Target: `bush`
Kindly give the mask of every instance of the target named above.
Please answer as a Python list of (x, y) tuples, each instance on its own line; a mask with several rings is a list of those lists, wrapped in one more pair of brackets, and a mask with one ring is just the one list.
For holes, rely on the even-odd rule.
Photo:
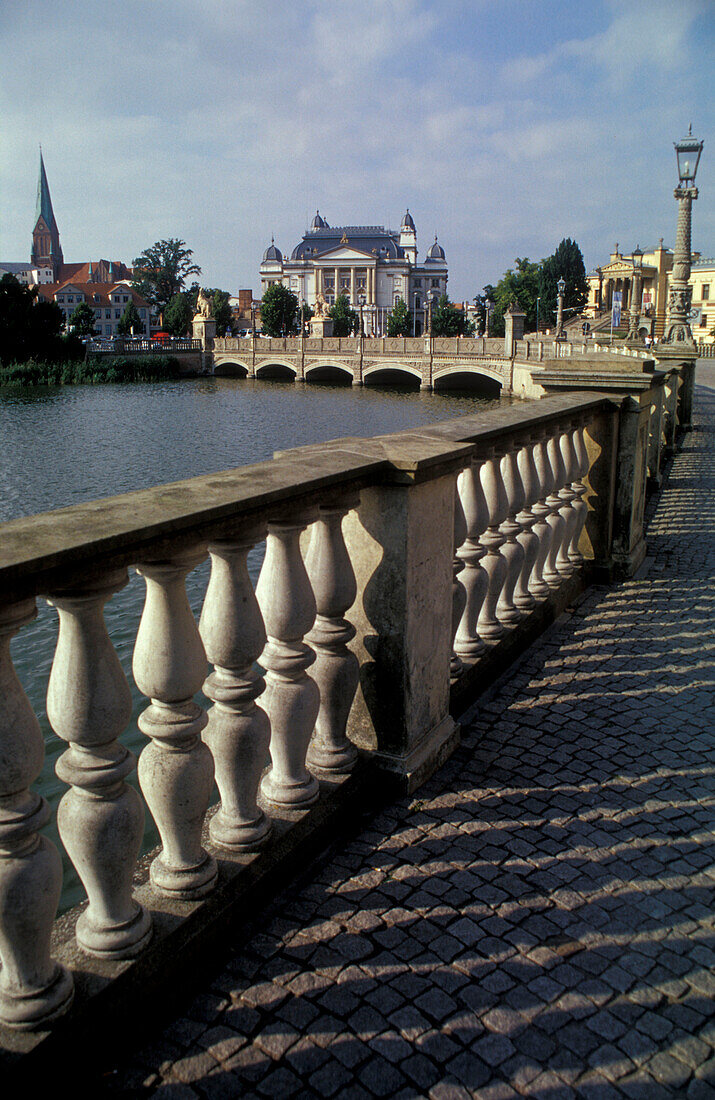
[(59, 385), (146, 382), (170, 380), (179, 378), (179, 362), (175, 357), (162, 355), (149, 355), (134, 357), (92, 357), (79, 361), (55, 361), (51, 362), (30, 360), (23, 363), (14, 362), (6, 365), (0, 365), (0, 385)]

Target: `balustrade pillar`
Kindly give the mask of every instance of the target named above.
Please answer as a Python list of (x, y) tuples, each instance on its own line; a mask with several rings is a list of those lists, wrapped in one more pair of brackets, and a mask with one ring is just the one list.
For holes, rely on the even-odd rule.
[(458, 553), (466, 538), (467, 530), (466, 516), (462, 505), (456, 480), (455, 479), (454, 526), (454, 554), (452, 562), (453, 579), (452, 594), (452, 649), (450, 661), (450, 678), (454, 679), (461, 675), (464, 670), (464, 665), (455, 648), (456, 636), (466, 605), (466, 592), (460, 576), (464, 569), (464, 563)]
[(507, 564), (507, 572), (496, 609), (496, 614), (499, 621), (508, 626), (513, 626), (523, 618), (523, 613), (515, 604), (513, 598), (514, 589), (524, 564), (524, 550), (516, 538), (522, 531), (522, 527), (516, 516), (524, 507), (525, 493), (518, 465), (517, 457), (520, 447), (518, 443), (512, 442), (501, 461), (501, 472), (504, 483), (508, 505), (506, 518), (499, 528), (505, 539), (501, 552)]
[(559, 494), (565, 483), (566, 473), (560, 446), (561, 426), (554, 426), (553, 431), (548, 440), (547, 447), (547, 454), (553, 474), (553, 489), (545, 501), (551, 510), (545, 520), (551, 529), (551, 543), (543, 571), (543, 577), (550, 589), (558, 588), (564, 579), (556, 564), (558, 554), (563, 542), (565, 533), (565, 521), (561, 511), (563, 502)]
[(136, 568), (146, 581), (146, 599), (134, 650), (133, 667), (135, 682), (151, 703), (138, 720), (140, 730), (152, 740), (141, 752), (138, 770), (139, 782), (162, 839), (162, 851), (151, 864), (151, 882), (165, 894), (176, 897), (197, 898), (211, 891), (217, 881), (216, 861), (201, 847), (201, 833), (213, 785), (214, 769), (211, 753), (199, 737), (207, 722), (207, 714), (192, 698), (201, 689), (206, 673), (205, 651), (186, 595), (185, 576), (204, 556), (203, 551), (178, 554), (167, 560), (142, 563)]
[(539, 433), (534, 450), (534, 460), (539, 482), (539, 496), (537, 501), (532, 507), (532, 513), (537, 517), (533, 529), (539, 540), (538, 551), (528, 586), (529, 592), (538, 599), (549, 596), (550, 588), (543, 575), (543, 571), (550, 552), (552, 539), (552, 529), (548, 522), (552, 509), (547, 500), (553, 491), (554, 485), (554, 476), (548, 452), (549, 429), (543, 429)]
[(30, 600), (0, 608), (0, 697), (4, 703), (0, 711), (0, 928), (0, 1021), (8, 1027), (23, 1030), (40, 1029), (68, 1010), (73, 998), (73, 982), (69, 972), (50, 957), (50, 935), (61, 891), (62, 875), (61, 858), (54, 844), (37, 832), (48, 822), (50, 811), (46, 800), (29, 788), (41, 772), (45, 749), (39, 724), (15, 671), (10, 654), (10, 638), (36, 615), (34, 601)]
[(584, 480), (588, 475), (590, 464), (585, 437), (586, 424), (582, 419), (573, 430), (572, 437), (575, 455), (575, 479), (572, 484), (575, 496), (572, 502), (572, 507), (576, 515), (571, 542), (567, 550), (569, 559), (577, 569), (583, 564), (584, 557), (579, 548), (582, 533), (586, 523), (589, 509), (584, 497), (588, 490)]
[(49, 602), (59, 613), (59, 634), (47, 692), (47, 715), (56, 734), (70, 745), (56, 763), (56, 774), (71, 787), (58, 806), (58, 826), (62, 841), (87, 893), (89, 904), (76, 923), (76, 939), (82, 948), (93, 955), (108, 957), (133, 957), (141, 951), (151, 936), (151, 918), (132, 896), (132, 883), (144, 828), (144, 807), (136, 791), (124, 782), (137, 763), (133, 754), (117, 740), (132, 716), (131, 691), (106, 628), (103, 609), (107, 601), (127, 583), (126, 570), (119, 570), (74, 589), (51, 595)]
[(473, 660), (485, 650), (485, 645), (477, 632), (477, 623), (487, 590), (489, 578), (481, 563), (488, 550), (479, 541), (488, 526), (489, 514), (480, 477), (480, 470), (485, 461), (485, 457), (475, 457), (469, 467), (461, 472), (458, 479), (458, 489), (466, 523), (466, 537), (456, 553), (465, 566), (459, 578), (465, 590), (465, 606), (457, 631), (454, 647), (456, 654), (464, 660)]
[(481, 544), (487, 551), (483, 566), (488, 577), (487, 592), (479, 614), (477, 627), (479, 635), (484, 639), (491, 640), (502, 636), (506, 629), (496, 616), (497, 603), (507, 576), (507, 563), (501, 552), (501, 548), (506, 540), (501, 531), (501, 525), (507, 517), (508, 501), (500, 468), (500, 455), (492, 451), (481, 469), (481, 480), (487, 506), (489, 523), (480, 540)]
[(265, 645), (266, 637), (263, 621), (248, 571), (247, 556), (251, 548), (266, 536), (263, 526), (245, 530), (234, 538), (218, 540), (210, 545), (211, 574), (200, 618), (200, 632), (209, 660), (215, 668), (204, 683), (204, 693), (214, 702), (208, 713), (208, 724), (203, 738), (212, 753), (221, 805), (210, 821), (209, 832), (214, 844), (231, 851), (250, 851), (261, 847), (271, 835), (271, 823), (257, 804), (258, 785), (268, 758), (270, 724), (265, 711), (255, 702), (265, 689), (265, 680), (255, 665)]
[(319, 688), (305, 670), (315, 661), (315, 652), (302, 640), (315, 622), (316, 608), (315, 599), (300, 551), (300, 533), (315, 517), (311, 514), (293, 519), (269, 522), (266, 552), (257, 587), (257, 596), (263, 615), (268, 640), (260, 661), (267, 671), (266, 682), (265, 707), (271, 722), (270, 751), (272, 766), (262, 779), (261, 790), (270, 801), (288, 808), (300, 808), (316, 801), (319, 795), (319, 784), (306, 767), (306, 753), (319, 711), (320, 701)]
[(521, 439), (522, 445), (517, 457), (518, 467), (524, 490), (524, 503), (516, 518), (522, 530), (517, 536), (517, 541), (522, 548), (524, 554), (522, 567), (518, 577), (513, 596), (515, 606), (522, 611), (527, 611), (535, 606), (535, 596), (529, 590), (529, 584), (534, 568), (539, 548), (539, 537), (533, 530), (538, 518), (532, 509), (539, 499), (540, 483), (534, 457), (534, 448), (539, 436), (534, 436)]
[(568, 554), (574, 536), (578, 515), (572, 504), (577, 495), (573, 485), (578, 475), (578, 462), (573, 439), (573, 423), (562, 425), (563, 430), (559, 442), (559, 448), (564, 470), (564, 484), (558, 494), (562, 504), (560, 511), (564, 524), (563, 538), (556, 555), (556, 568), (563, 577), (570, 577), (574, 571), (574, 565)]
[(317, 612), (314, 624), (306, 639), (316, 654), (312, 676), (320, 691), (320, 708), (307, 755), (307, 765), (327, 774), (345, 774), (352, 769), (357, 759), (357, 750), (346, 734), (347, 722), (359, 680), (359, 662), (346, 644), (355, 637), (355, 628), (344, 616), (355, 600), (357, 589), (354, 570), (343, 537), (342, 522), (348, 511), (359, 506), (359, 495), (337, 503), (320, 507), (318, 520), (312, 525), (309, 546), (305, 560), (306, 569), (314, 594)]

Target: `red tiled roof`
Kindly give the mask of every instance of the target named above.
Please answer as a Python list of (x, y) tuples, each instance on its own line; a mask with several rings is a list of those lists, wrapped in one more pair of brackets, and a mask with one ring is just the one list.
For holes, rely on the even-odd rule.
[(70, 290), (84, 295), (88, 304), (95, 306), (113, 307), (117, 304), (110, 301), (109, 295), (115, 290), (120, 290), (130, 295), (135, 305), (140, 308), (150, 309), (149, 303), (129, 286), (120, 282), (103, 283), (89, 282), (76, 278), (70, 278), (60, 282), (40, 284), (38, 288), (39, 296), (49, 301), (55, 300), (57, 294), (65, 290)]

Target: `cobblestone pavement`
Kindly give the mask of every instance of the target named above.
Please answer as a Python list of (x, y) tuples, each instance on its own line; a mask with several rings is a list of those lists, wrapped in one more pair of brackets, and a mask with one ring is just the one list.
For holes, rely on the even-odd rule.
[(412, 800), (406, 798), (378, 815), (363, 832), (261, 917), (260, 927), (203, 993), (111, 1079), (123, 1095), (193, 1096), (454, 1098), (609, 1097), (715, 1097), (713, 898), (713, 585), (715, 501), (712, 491), (715, 393), (698, 390), (698, 427), (687, 438), (649, 525), (650, 564), (642, 576), (618, 587), (596, 587), (529, 652), (490, 701), (475, 708), (458, 753)]

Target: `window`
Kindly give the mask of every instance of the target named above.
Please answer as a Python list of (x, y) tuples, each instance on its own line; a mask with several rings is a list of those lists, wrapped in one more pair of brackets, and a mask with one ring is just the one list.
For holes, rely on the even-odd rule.
[(703, 313), (701, 316), (700, 323), (700, 327), (706, 327), (707, 323), (707, 315)]
[(414, 280), (414, 284), (413, 284), (415, 288), (421, 288), (422, 284), (422, 282), (421, 278), (417, 278), (415, 279)]
[(704, 301), (709, 300), (709, 294), (710, 284), (703, 284), (701, 292), (701, 299)]
[(105, 309), (105, 319), (109, 320), (110, 318), (111, 320), (111, 310), (109, 309)]
[(126, 304), (128, 301), (128, 296), (124, 295), (122, 298), (122, 302)]
[(66, 299), (67, 302), (69, 303), (73, 303), (74, 301), (74, 296), (70, 295), (68, 295)]
[(440, 282), (439, 278), (432, 278), (431, 283), (431, 287), (434, 288), (439, 288)]
[(415, 310), (420, 310), (421, 308), (421, 299), (419, 296), (415, 297), (415, 302), (414, 306)]
[(115, 309), (114, 314), (115, 319), (119, 320), (121, 316), (121, 312), (119, 309)]

